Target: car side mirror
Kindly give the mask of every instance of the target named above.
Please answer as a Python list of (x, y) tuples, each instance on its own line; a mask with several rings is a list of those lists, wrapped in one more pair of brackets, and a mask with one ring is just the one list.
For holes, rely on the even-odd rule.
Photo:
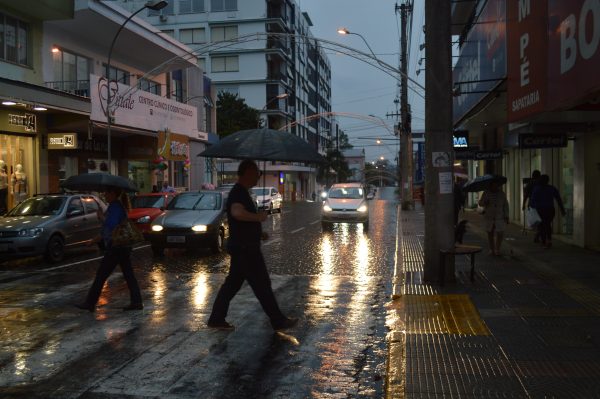
[(67, 217), (69, 217), (69, 218), (83, 215), (83, 210), (79, 209), (74, 209), (67, 212)]

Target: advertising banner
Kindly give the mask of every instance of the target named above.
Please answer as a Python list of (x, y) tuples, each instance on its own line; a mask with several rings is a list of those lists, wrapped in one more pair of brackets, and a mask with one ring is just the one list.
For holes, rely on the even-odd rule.
[(508, 106), (507, 113), (509, 122), (515, 122), (540, 112), (544, 111), (546, 98), (547, 58), (547, 0), (507, 1), (507, 31), (508, 36), (507, 49), (508, 89), (507, 87)]
[(461, 93), (453, 98), (453, 122), (457, 123), (506, 77), (506, 0), (489, 0), (485, 2), (478, 2), (485, 5), (461, 48), (460, 56), (453, 71), (454, 87), (458, 87)]
[(158, 147), (157, 154), (168, 160), (177, 161), (184, 161), (188, 159), (189, 151), (189, 137), (169, 132), (162, 131), (158, 133)]
[(548, 57), (548, 105), (551, 110), (570, 108), (580, 103), (589, 101), (591, 94), (600, 91), (600, 26), (600, 0), (548, 0), (548, 36), (549, 40)]
[[(192, 106), (159, 96), (112, 81), (110, 85), (111, 99), (111, 111), (113, 115), (113, 124), (152, 131), (168, 130), (196, 138), (198, 134), (197, 119), (197, 109)], [(91, 107), (91, 120), (106, 123), (107, 94), (109, 89), (107, 78), (90, 75)]]

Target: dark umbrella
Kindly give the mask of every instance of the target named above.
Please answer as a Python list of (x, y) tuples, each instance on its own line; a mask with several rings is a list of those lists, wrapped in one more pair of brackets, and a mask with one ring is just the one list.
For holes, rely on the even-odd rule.
[(463, 191), (468, 192), (476, 192), (483, 191), (489, 188), (489, 186), (493, 181), (501, 185), (507, 183), (507, 178), (503, 176), (499, 175), (491, 175), (487, 174), (489, 175), (480, 176), (467, 182), (463, 187)]
[(311, 145), (297, 136), (287, 132), (264, 128), (239, 131), (234, 133), (222, 139), (217, 143), (211, 146), (198, 155), (204, 157), (212, 157), (269, 161), (295, 162), (316, 163), (322, 163), (326, 160)]
[(115, 187), (132, 192), (139, 191), (135, 184), (128, 179), (120, 176), (111, 175), (106, 173), (85, 173), (67, 178), (61, 185), (64, 189), (83, 191), (103, 191), (109, 187)]

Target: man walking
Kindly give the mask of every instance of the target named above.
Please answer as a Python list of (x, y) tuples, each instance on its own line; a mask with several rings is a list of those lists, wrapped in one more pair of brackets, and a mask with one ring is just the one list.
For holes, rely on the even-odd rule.
[[(523, 190), (523, 197), (522, 210), (525, 211), (530, 206), (532, 193), (536, 186), (539, 184), (541, 173), (539, 170), (533, 170), (531, 177), (524, 187)], [(534, 242), (538, 243), (540, 240), (541, 233), (538, 225), (534, 238)]]
[(264, 211), (258, 212), (254, 202), (249, 193), (249, 189), (256, 185), (260, 176), (258, 166), (253, 161), (243, 160), (238, 167), (238, 180), (229, 194), (226, 207), (230, 233), (227, 249), (231, 257), (230, 271), (216, 297), (208, 323), (209, 327), (221, 329), (233, 329), (234, 327), (225, 320), (230, 302), (240, 289), (246, 279), (270, 320), (273, 330), (281, 330), (292, 327), (297, 323), (297, 319), (287, 318), (280, 310), (271, 287), (271, 282), (260, 247), (260, 241), (266, 237), (266, 233), (262, 232), (261, 222), (266, 220), (268, 214)]

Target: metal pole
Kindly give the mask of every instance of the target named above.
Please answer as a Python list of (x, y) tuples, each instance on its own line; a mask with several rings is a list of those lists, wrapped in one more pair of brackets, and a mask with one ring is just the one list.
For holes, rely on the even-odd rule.
[[(427, 68), (425, 69), (426, 87), (425, 110), (425, 162), (425, 257), (424, 280), (432, 282), (439, 280), (440, 260), (440, 250), (448, 250), (454, 247), (453, 208), (453, 193), (452, 102), (451, 35), (450, 31), (451, 11), (451, 2), (432, 0), (426, 0), (425, 7), (426, 33), (425, 31)], [(445, 278), (447, 282), (455, 281), (453, 257), (447, 257)]]
[(410, 114), (408, 103), (408, 98), (407, 75), (408, 69), (407, 56), (407, 20), (408, 12), (412, 11), (406, 2), (399, 7), (401, 16), (401, 62), (400, 69), (402, 73), (401, 80), (401, 91), (400, 95), (401, 113), (401, 128), (399, 129), (401, 141), (400, 151), (403, 153), (400, 159), (401, 163), (401, 185), (402, 199), (401, 206), (403, 210), (413, 209), (412, 176), (412, 146)]

